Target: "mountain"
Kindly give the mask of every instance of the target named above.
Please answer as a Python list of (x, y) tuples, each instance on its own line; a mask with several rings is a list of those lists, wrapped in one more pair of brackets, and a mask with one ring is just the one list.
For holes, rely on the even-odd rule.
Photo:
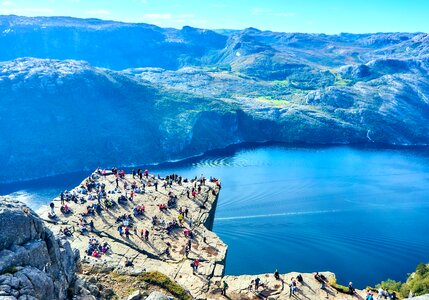
[(429, 36), (424, 33), (392, 33), (332, 35), (270, 32), (251, 28), (243, 30), (208, 30), (185, 27), (180, 30), (144, 24), (132, 24), (92, 19), (77, 19), (65, 17), (36, 17), (0, 16), (0, 123), (1, 134), (0, 145), (1, 182), (20, 180), (104, 166), (144, 164), (182, 158), (241, 142), (278, 141), (293, 143), (368, 143), (414, 145), (429, 145), (429, 55)]

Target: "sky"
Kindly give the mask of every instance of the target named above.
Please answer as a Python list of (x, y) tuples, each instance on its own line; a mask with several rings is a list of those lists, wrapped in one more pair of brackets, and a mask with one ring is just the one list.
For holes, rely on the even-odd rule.
[(13, 14), (25, 16), (69, 16), (83, 18), (95, 18), (128, 22), (150, 23), (163, 27), (181, 28), (186, 25), (195, 27), (211, 29), (241, 29), (253, 27), (263, 30), (335, 34), (343, 32), (358, 33), (387, 32), (429, 32), (429, 0), (215, 0), (62, 0), (0, 0), (0, 14)]

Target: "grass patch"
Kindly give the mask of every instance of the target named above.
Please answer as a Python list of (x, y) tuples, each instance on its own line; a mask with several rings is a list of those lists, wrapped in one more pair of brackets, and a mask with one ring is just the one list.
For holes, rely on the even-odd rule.
[(398, 282), (391, 279), (387, 279), (386, 281), (382, 281), (381, 283), (376, 285), (376, 288), (380, 288), (387, 289), (390, 293), (394, 292), (398, 293), (399, 292), (402, 297), (407, 298), (411, 291), (413, 296), (417, 296), (424, 295), (429, 293), (429, 264), (420, 263), (417, 267), (415, 272), (409, 275), (405, 283)]
[(333, 288), (337, 290), (337, 291), (342, 293), (349, 294), (349, 288), (343, 285), (338, 284), (335, 277), (331, 277), (329, 280), (329, 285)]
[(274, 106), (284, 106), (291, 103), (288, 102), (290, 101), (284, 100), (273, 99), (269, 97), (260, 96), (262, 97), (253, 98), (255, 99), (259, 102), (268, 103)]
[(167, 276), (159, 272), (155, 271), (156, 272), (147, 272), (142, 274), (137, 277), (138, 279), (143, 281), (160, 287), (166, 290), (179, 299), (184, 300), (192, 300), (191, 296), (188, 294), (184, 288), (172, 280)]
[(337, 79), (334, 83), (335, 85), (340, 86), (347, 86), (351, 84), (352, 82), (352, 80), (346, 79)]

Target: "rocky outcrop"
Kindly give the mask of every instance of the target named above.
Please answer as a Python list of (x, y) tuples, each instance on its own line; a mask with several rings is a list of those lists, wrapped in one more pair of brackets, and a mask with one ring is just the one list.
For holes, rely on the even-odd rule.
[(30, 209), (21, 203), (4, 198), (0, 198), (0, 226), (1, 230), (0, 241), (0, 299), (18, 299), (22, 300), (29, 299), (67, 299), (68, 290), (75, 278), (75, 269), (78, 252), (73, 251), (68, 241), (63, 238), (56, 236), (45, 226), (43, 221)]
[[(227, 247), (207, 226), (211, 226), (220, 187), (220, 183), (207, 180), (203, 183), (199, 180), (182, 178), (179, 183), (177, 174), (170, 187), (167, 179), (151, 174), (140, 179), (127, 174), (116, 183), (115, 175), (102, 175), (102, 171), (97, 171), (69, 193), (78, 195), (76, 203), (72, 201), (66, 202), (73, 213), (64, 215), (60, 210), (60, 199), (55, 199), (55, 211), (58, 217), (47, 225), (55, 232), (68, 229), (73, 233), (68, 238), (73, 248), (80, 249), (82, 267), (90, 274), (99, 274), (114, 273), (120, 275), (137, 276), (145, 272), (156, 271), (166, 275), (187, 289), (194, 298), (203, 297), (209, 289), (212, 278), (223, 276)], [(107, 243), (110, 250), (96, 258), (92, 252), (84, 252), (95, 239), (100, 244)], [(101, 200), (102, 209), (96, 213), (82, 217), (87, 211), (87, 207), (97, 203), (98, 191), (102, 186), (106, 193)], [(125, 225), (122, 216), (131, 214), (129, 235), (124, 235)], [(196, 258), (201, 262), (197, 272), (193, 272), (191, 265)], [(145, 209), (142, 214), (133, 214), (135, 208), (143, 205)], [(161, 210), (159, 205), (166, 205), (174, 198), (174, 204)], [(132, 201), (127, 198), (133, 190), (138, 190), (134, 195)], [(106, 200), (115, 203), (113, 207), (106, 208)], [(123, 235), (118, 232), (119, 225), (123, 225)], [(89, 222), (93, 221), (94, 230), (90, 231)], [(147, 240), (143, 235), (147, 229), (149, 233)], [(42, 213), (42, 217), (48, 217), (48, 211)], [(119, 197), (126, 197), (119, 203)], [(195, 196), (190, 192), (195, 189)], [(89, 191), (87, 185), (93, 186)], [(185, 249), (190, 246), (188, 254)], [(127, 260), (132, 266), (126, 265)], [(181, 223), (179, 216), (184, 219)]]

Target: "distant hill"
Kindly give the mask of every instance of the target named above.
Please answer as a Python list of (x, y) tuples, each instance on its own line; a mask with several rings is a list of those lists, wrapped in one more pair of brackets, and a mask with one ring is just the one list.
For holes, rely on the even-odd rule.
[(392, 33), (332, 35), (270, 32), (250, 28), (243, 30), (209, 30), (186, 27), (180, 30), (144, 24), (132, 24), (92, 19), (79, 19), (64, 17), (36, 17), (0, 16), (0, 86), (0, 163), (3, 169), (0, 182), (30, 178), (109, 165), (126, 165), (156, 162), (185, 157), (232, 144), (249, 141), (282, 141), (292, 143), (369, 143), (415, 145), (429, 145), (429, 36), (424, 33)]

